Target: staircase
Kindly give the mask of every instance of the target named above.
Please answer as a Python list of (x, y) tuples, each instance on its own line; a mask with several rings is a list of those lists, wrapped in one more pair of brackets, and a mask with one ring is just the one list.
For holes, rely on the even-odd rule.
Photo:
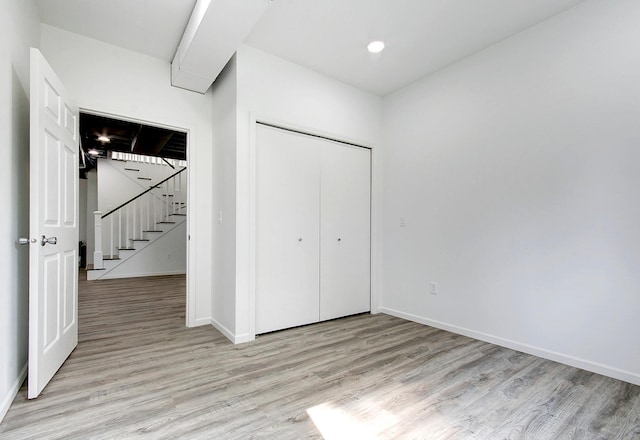
[(123, 204), (105, 214), (99, 211), (94, 212), (95, 241), (94, 266), (87, 271), (87, 280), (123, 277), (115, 273), (123, 271), (122, 265), (126, 265), (128, 261), (140, 260), (139, 254), (144, 253), (153, 258), (155, 248), (160, 249), (158, 243), (168, 239), (170, 233), (181, 228), (186, 231), (186, 194), (183, 175), (186, 168), (182, 168), (167, 178), (143, 191)]

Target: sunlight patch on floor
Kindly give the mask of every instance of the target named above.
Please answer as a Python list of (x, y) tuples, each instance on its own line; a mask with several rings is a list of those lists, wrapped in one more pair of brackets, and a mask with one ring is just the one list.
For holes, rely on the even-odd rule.
[(325, 440), (350, 440), (363, 438), (370, 439), (375, 439), (381, 433), (397, 424), (399, 420), (396, 416), (385, 410), (374, 405), (368, 405), (366, 411), (356, 411), (362, 415), (353, 414), (328, 402), (307, 409), (307, 413), (310, 417)]

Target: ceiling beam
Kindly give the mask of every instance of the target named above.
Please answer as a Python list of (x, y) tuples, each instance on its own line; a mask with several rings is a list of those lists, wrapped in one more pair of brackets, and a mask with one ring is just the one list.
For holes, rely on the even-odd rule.
[(135, 151), (139, 135), (142, 130), (142, 125), (140, 124), (134, 135), (131, 142), (131, 147), (130, 151), (133, 152)]
[(271, 0), (198, 0), (195, 6), (171, 65), (171, 85), (204, 94), (214, 81), (242, 42), (251, 31), (271, 2)]

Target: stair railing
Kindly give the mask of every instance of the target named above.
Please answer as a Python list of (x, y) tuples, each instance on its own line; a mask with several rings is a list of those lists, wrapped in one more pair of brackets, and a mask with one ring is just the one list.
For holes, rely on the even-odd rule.
[(187, 168), (183, 168), (105, 214), (99, 211), (94, 211), (94, 230), (95, 234), (94, 269), (104, 269), (104, 259), (118, 259), (121, 250), (132, 249), (135, 240), (143, 240), (146, 232), (157, 231), (159, 223), (168, 221), (172, 215), (182, 215), (186, 213), (186, 193), (181, 189), (185, 188), (182, 174)]

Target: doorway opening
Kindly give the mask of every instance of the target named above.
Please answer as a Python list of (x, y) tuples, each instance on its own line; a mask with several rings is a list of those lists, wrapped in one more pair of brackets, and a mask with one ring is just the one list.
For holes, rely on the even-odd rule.
[(80, 281), (79, 293), (82, 298), (83, 290), (91, 290), (87, 283), (110, 281), (115, 290), (106, 289), (117, 297), (137, 286), (143, 278), (152, 277), (146, 285), (154, 286), (165, 278), (172, 287), (181, 289), (181, 320), (188, 326), (188, 292), (186, 280), (188, 271), (188, 153), (188, 130), (84, 110), (80, 114), (79, 228), (80, 266), (85, 272), (79, 276), (90, 281)]

